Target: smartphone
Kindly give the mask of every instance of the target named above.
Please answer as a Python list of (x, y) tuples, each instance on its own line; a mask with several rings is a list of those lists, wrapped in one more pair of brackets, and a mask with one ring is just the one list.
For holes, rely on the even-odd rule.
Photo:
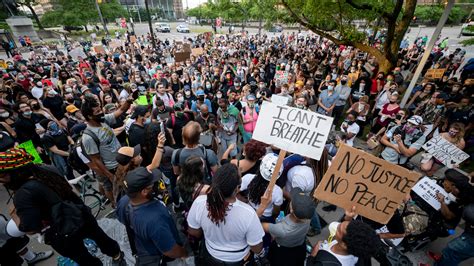
[(161, 122), (160, 125), (160, 133), (161, 131), (164, 135), (165, 133), (165, 127), (164, 122)]

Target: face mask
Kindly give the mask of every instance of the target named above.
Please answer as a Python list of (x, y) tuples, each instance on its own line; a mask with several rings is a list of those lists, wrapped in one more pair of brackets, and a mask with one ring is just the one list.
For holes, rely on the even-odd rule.
[(147, 117), (149, 118), (146, 118), (144, 124), (146, 125), (151, 123), (151, 117)]
[(331, 85), (330, 85), (327, 87), (328, 91), (332, 91), (334, 87)]
[(99, 123), (103, 123), (105, 120), (105, 118), (104, 113), (100, 113), (102, 114), (94, 115), (93, 115), (92, 119), (97, 122)]
[(392, 104), (395, 104), (397, 101), (396, 100), (394, 101), (390, 100), (391, 105)]
[(186, 96), (190, 96), (191, 95), (191, 91), (187, 90), (186, 89), (185, 94)]
[(222, 99), (222, 95), (223, 94), (220, 93), (216, 94), (216, 98), (220, 99), (221, 97)]
[(210, 113), (201, 113), (201, 116), (205, 118), (207, 118), (209, 114)]
[(32, 112), (33, 111), (27, 111), (22, 113), (24, 114), (22, 115), (27, 116), (31, 116)]
[(206, 87), (207, 89), (211, 89), (211, 85), (209, 84), (207, 84)]
[(457, 132), (452, 131), (448, 131), (449, 136), (451, 137), (455, 137), (457, 134)]
[(408, 125), (406, 125), (405, 124), (404, 129), (407, 134), (412, 134), (416, 131), (416, 127)]
[(297, 104), (296, 107), (296, 108), (303, 109), (305, 108), (305, 105), (301, 104)]
[(240, 86), (242, 84), (238, 83), (233, 84), (236, 86)]
[(4, 113), (0, 113), (0, 118), (8, 118), (9, 117), (9, 113), (7, 112), (2, 112)]
[(347, 121), (347, 124), (350, 125), (354, 124), (355, 121)]
[(259, 85), (260, 90), (261, 89), (264, 89), (265, 87), (265, 85)]
[(159, 188), (158, 190), (159, 185), (157, 181), (156, 183), (154, 183), (151, 191), (147, 194), (146, 198), (150, 200), (154, 199), (158, 194), (159, 192)]
[(72, 104), (73, 102), (74, 104), (74, 99), (73, 98), (70, 98), (66, 99), (67, 102)]
[(344, 85), (347, 83), (347, 80), (341, 80), (341, 84)]
[(364, 89), (365, 85), (365, 83), (361, 83), (359, 86), (359, 87), (361, 90)]
[(200, 101), (204, 101), (205, 98), (204, 95), (200, 95), (202, 96), (198, 96), (198, 98)]
[(135, 79), (136, 83), (140, 83), (141, 81), (141, 79)]
[(389, 82), (393, 81), (393, 78), (387, 78), (388, 83)]
[(398, 115), (398, 113), (395, 118), (397, 120), (401, 120), (402, 119), (402, 115)]
[(180, 102), (184, 101), (184, 97), (182, 96), (178, 97), (177, 98), (178, 102)]

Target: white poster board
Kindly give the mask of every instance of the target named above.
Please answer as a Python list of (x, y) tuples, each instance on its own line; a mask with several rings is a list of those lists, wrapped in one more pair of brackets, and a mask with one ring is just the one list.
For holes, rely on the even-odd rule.
[(416, 193), (418, 195), (435, 209), (438, 210), (441, 208), (441, 205), (437, 198), (437, 193), (442, 193), (447, 199), (448, 195), (448, 194), (442, 187), (437, 184), (435, 180), (431, 179), (428, 177), (424, 177), (420, 180), (413, 186), (412, 191)]
[(289, 99), (289, 98), (284, 96), (273, 94), (271, 98), (271, 102), (277, 105), (288, 105)]
[(265, 101), (262, 104), (258, 120), (252, 138), (268, 144), (273, 145), (281, 149), (304, 156), (319, 160), (324, 148), (333, 122), (333, 118), (310, 111), (291, 107), (278, 105)]
[(454, 165), (458, 165), (464, 161), (469, 158), (469, 155), (445, 139), (439, 136), (433, 138), (421, 147), (442, 163), (449, 168), (453, 168)]
[(84, 52), (82, 47), (77, 47), (73, 49), (69, 52), (69, 54), (73, 59), (78, 60), (78, 57), (85, 58), (87, 57), (85, 53)]

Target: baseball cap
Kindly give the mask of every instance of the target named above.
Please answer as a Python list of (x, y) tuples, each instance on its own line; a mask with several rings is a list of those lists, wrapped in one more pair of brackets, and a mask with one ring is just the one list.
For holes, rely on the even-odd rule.
[(91, 91), (89, 87), (85, 86), (82, 86), (81, 89), (81, 93), (83, 94), (87, 91)]
[(248, 95), (247, 95), (246, 99), (252, 101), (252, 100), (255, 101), (256, 100), (256, 96), (254, 94), (250, 94)]
[(134, 147), (127, 147), (129, 146), (122, 147), (118, 150), (118, 154), (116, 156), (116, 160), (120, 165), (124, 166), (128, 164), (134, 157), (138, 156), (141, 152), (141, 148), (140, 144), (139, 144)]
[(139, 116), (145, 116), (145, 115), (148, 111), (148, 110), (147, 106), (139, 105), (135, 108), (135, 109), (131, 117), (132, 119), (136, 119)]
[(110, 104), (106, 104), (104, 107), (105, 111), (109, 113), (110, 111), (111, 113), (111, 110), (115, 108), (116, 110), (116, 105), (113, 103), (108, 103)]
[(304, 193), (299, 187), (292, 189), (291, 194), (291, 204), (293, 211), (294, 215), (300, 219), (310, 219), (313, 217), (315, 210), (316, 205), (315, 204), (314, 200), (309, 196)]
[(417, 126), (422, 124), (423, 122), (423, 121), (422, 117), (417, 115), (414, 115), (408, 119), (407, 122), (409, 122), (415, 125), (417, 125)]
[[(260, 173), (265, 180), (270, 181), (273, 172), (277, 163), (278, 157), (277, 155), (273, 153), (269, 153), (264, 156), (261, 162), (260, 167)], [(280, 167), (277, 179), (279, 178), (283, 171), (283, 167)]]
[(66, 111), (69, 113), (74, 113), (79, 110), (75, 105), (71, 104), (66, 107)]
[(127, 173), (125, 177), (124, 184), (127, 190), (127, 194), (138, 192), (157, 181), (161, 178), (162, 174), (158, 169), (154, 169), (151, 173), (144, 167), (139, 167)]
[(100, 82), (100, 84), (105, 85), (110, 85), (110, 82), (109, 81), (105, 79), (101, 79)]
[(199, 96), (204, 96), (205, 94), (203, 90), (200, 89), (196, 91), (196, 95)]
[(13, 148), (6, 151), (0, 152), (0, 172), (2, 172), (19, 168), (29, 164), (33, 162), (34, 158), (23, 149), (15, 148)]
[(53, 84), (50, 80), (46, 79), (42, 81), (43, 86), (45, 86), (52, 87), (53, 85)]
[(186, 90), (190, 90), (191, 89), (189, 85), (184, 85), (183, 89)]

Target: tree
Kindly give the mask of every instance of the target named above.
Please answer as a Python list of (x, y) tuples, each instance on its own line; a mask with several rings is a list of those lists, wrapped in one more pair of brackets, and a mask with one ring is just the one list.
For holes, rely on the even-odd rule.
[(94, 2), (90, 0), (76, 0), (72, 1), (68, 0), (56, 0), (55, 5), (58, 7), (55, 10), (46, 12), (42, 17), (43, 24), (51, 26), (63, 25), (64, 26), (85, 26), (87, 32), (87, 24), (90, 22), (96, 22), (99, 20), (97, 12), (94, 6)]
[(39, 18), (34, 9), (33, 6), (36, 5), (40, 4), (38, 0), (17, 0), (17, 4), (23, 6), (27, 7), (30, 10), (34, 20), (35, 20), (38, 26), (38, 28), (43, 30), (44, 28), (41, 23)]
[(104, 1), (98, 5), (100, 8), (103, 16), (106, 21), (112, 21), (116, 19), (117, 18), (125, 17), (129, 16), (125, 8), (116, 0), (109, 0), (108, 2)]
[[(291, 15), (291, 19), (317, 34), (332, 41), (338, 45), (350, 45), (375, 57), (379, 64), (379, 69), (387, 73), (396, 64), (399, 47), (402, 40), (412, 20), (417, 2), (416, 0), (260, 0), (266, 2), (267, 7), (273, 5), (273, 10), (284, 10)], [(359, 30), (355, 23), (356, 21), (360, 23), (364, 23), (366, 28), (369, 28), (376, 32), (383, 26), (386, 30), (385, 37), (383, 42), (380, 47), (375, 47), (371, 45), (369, 41), (371, 36), (365, 31)]]

